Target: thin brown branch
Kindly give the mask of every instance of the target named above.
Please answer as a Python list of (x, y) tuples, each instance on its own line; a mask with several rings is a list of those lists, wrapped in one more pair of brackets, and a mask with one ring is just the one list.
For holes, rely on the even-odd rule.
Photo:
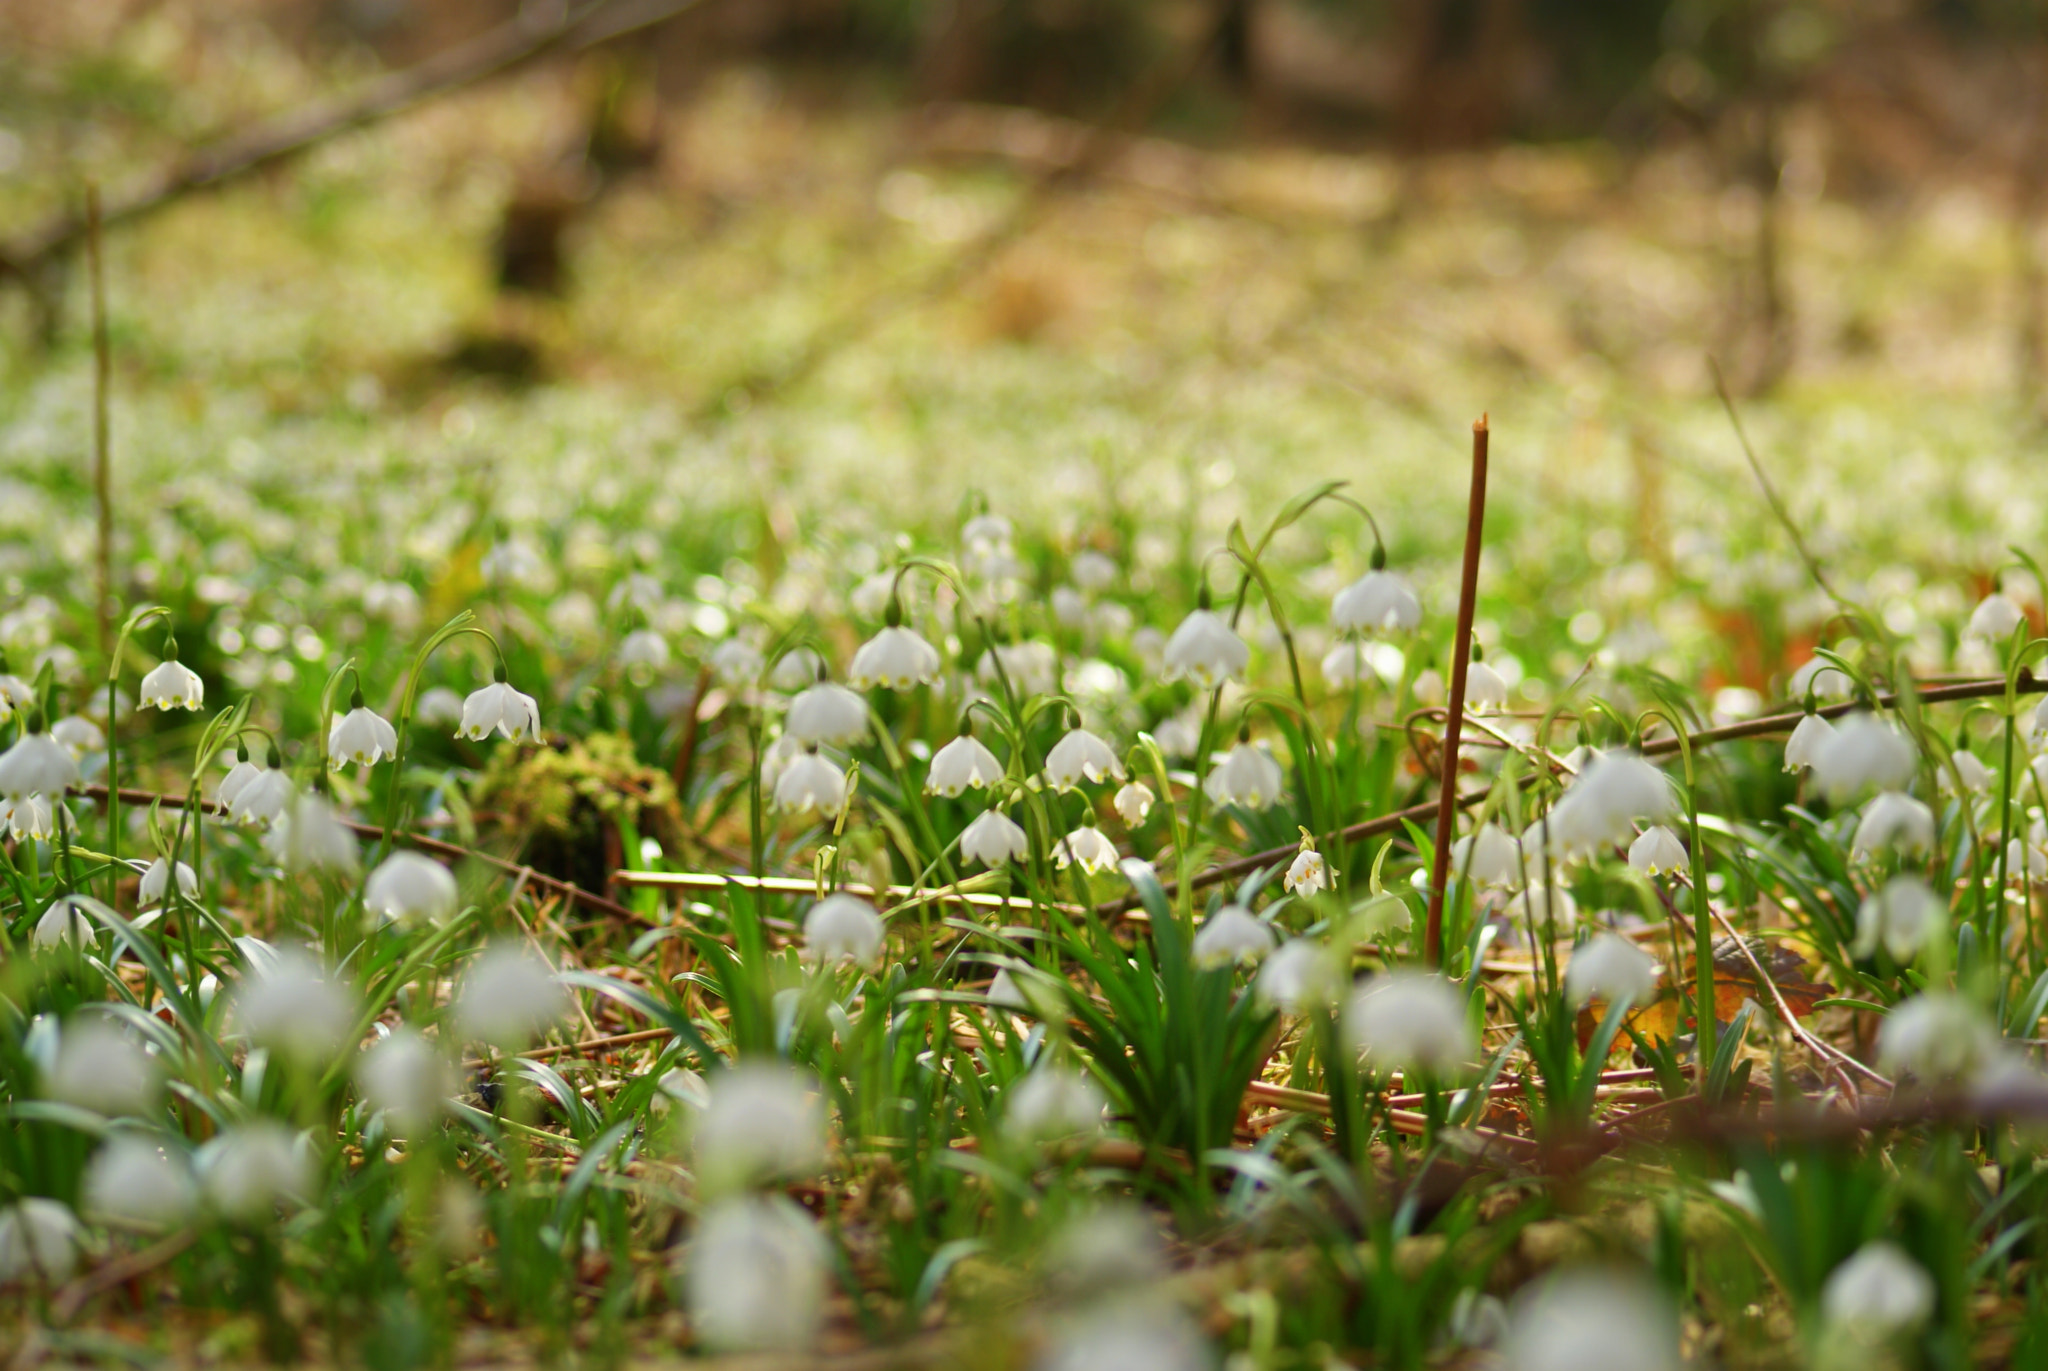
[(1471, 651), (1479, 566), (1483, 536), (1490, 430), (1484, 414), (1472, 426), (1472, 462), (1468, 514), (1446, 724), (1424, 946), (1424, 963), (1433, 967), (1441, 963), (1443, 913), (1458, 795), (1459, 751)]

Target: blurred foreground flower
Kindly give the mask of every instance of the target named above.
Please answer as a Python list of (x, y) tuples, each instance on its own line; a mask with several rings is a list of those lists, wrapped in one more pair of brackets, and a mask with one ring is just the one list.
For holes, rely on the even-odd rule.
[(1936, 1287), (1929, 1273), (1897, 1246), (1887, 1241), (1870, 1242), (1833, 1270), (1822, 1289), (1821, 1306), (1831, 1334), (1858, 1343), (1882, 1342), (1897, 1334), (1918, 1328), (1932, 1316), (1936, 1300)]
[(1639, 1007), (1647, 1004), (1654, 993), (1659, 967), (1653, 958), (1622, 936), (1611, 932), (1599, 934), (1574, 951), (1564, 973), (1567, 998), (1579, 1005), (1594, 997), (1612, 1003), (1625, 999)]
[(1025, 1142), (1051, 1140), (1094, 1131), (1100, 1127), (1107, 1102), (1099, 1088), (1085, 1074), (1048, 1061), (1009, 1086), (1005, 1096), (1005, 1128), (1012, 1137)]
[(1946, 928), (1948, 911), (1925, 881), (1916, 876), (1898, 876), (1865, 898), (1859, 907), (1853, 954), (1861, 959), (1871, 956), (1881, 944), (1902, 966), (1911, 962), (1928, 943), (1929, 937)]
[(455, 1087), (454, 1073), (443, 1052), (416, 1030), (400, 1027), (364, 1054), (356, 1069), (356, 1081), (367, 1106), (384, 1114), (399, 1132), (433, 1124)]
[(213, 1211), (234, 1222), (253, 1223), (269, 1218), (280, 1204), (310, 1201), (314, 1172), (308, 1140), (272, 1120), (255, 1120), (226, 1129), (201, 1148), (197, 1158), (203, 1194)]
[(536, 955), (518, 943), (502, 942), (488, 946), (467, 971), (453, 1006), (453, 1022), (463, 1040), (480, 1041), (507, 1050), (521, 1047), (568, 1011), (567, 996), (547, 965)]
[(1197, 932), (1192, 945), (1193, 958), (1200, 967), (1212, 968), (1234, 963), (1256, 962), (1273, 950), (1275, 939), (1271, 930), (1241, 905), (1227, 904), (1217, 910)]
[(26, 1197), (0, 1211), (0, 1287), (20, 1285), (51, 1286), (68, 1278), (76, 1264), (80, 1225), (70, 1209), (59, 1201), (43, 1197)]
[(851, 963), (870, 967), (878, 959), (884, 940), (884, 925), (871, 904), (856, 896), (841, 892), (829, 895), (812, 906), (804, 921), (804, 958), (830, 964)]
[(101, 1015), (75, 1014), (60, 1030), (56, 1054), (43, 1085), (47, 1097), (109, 1117), (145, 1115), (154, 1108), (162, 1093), (162, 1073), (157, 1063), (125, 1030)]
[(187, 1221), (197, 1209), (199, 1198), (198, 1184), (183, 1153), (168, 1153), (164, 1146), (140, 1134), (114, 1134), (94, 1155), (87, 1167), (81, 1190), (83, 1209), (96, 1220), (146, 1230), (174, 1227)]
[(1573, 1270), (1545, 1277), (1516, 1295), (1503, 1344), (1504, 1363), (1508, 1371), (1680, 1371), (1677, 1318), (1664, 1296), (1640, 1277), (1592, 1270)]
[(694, 1129), (694, 1166), (700, 1188), (709, 1195), (767, 1182), (800, 1178), (813, 1174), (825, 1164), (827, 1144), (825, 1107), (812, 1082), (793, 1068), (779, 1062), (742, 1061), (711, 1078), (709, 1097)]
[(707, 1210), (686, 1252), (685, 1296), (695, 1334), (707, 1349), (734, 1352), (802, 1351), (815, 1343), (822, 1320), (827, 1281), (827, 1246), (810, 1217), (785, 1198), (747, 1196), (722, 1200)]
[(1216, 1364), (1212, 1349), (1197, 1327), (1175, 1307), (1135, 1301), (1099, 1307), (1059, 1331), (1035, 1365), (1035, 1371), (1207, 1371)]
[(1353, 1050), (1369, 1058), (1371, 1066), (1382, 1072), (1420, 1070), (1441, 1076), (1459, 1071), (1476, 1053), (1479, 1046), (1469, 1024), (1465, 998), (1443, 977), (1419, 971), (1389, 970), (1376, 975), (1352, 995), (1343, 1012), (1344, 1039)]
[(440, 924), (456, 913), (460, 896), (455, 877), (443, 864), (418, 852), (403, 850), (393, 853), (371, 873), (365, 887), (364, 899), (367, 912), (397, 921), (424, 921)]
[(234, 1022), (249, 1038), (288, 1059), (311, 1066), (324, 1066), (348, 1047), (358, 1008), (352, 987), (328, 973), (308, 954), (287, 948), (249, 970), (233, 999)]

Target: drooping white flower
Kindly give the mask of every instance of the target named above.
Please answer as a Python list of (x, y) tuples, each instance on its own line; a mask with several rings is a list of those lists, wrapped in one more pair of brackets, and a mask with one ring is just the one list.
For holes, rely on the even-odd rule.
[[(293, 873), (326, 872), (341, 875), (353, 874), (360, 862), (360, 849), (354, 833), (343, 823), (328, 800), (318, 793), (292, 793), (265, 840), (265, 849), (282, 868)], [(242, 793), (246, 798), (260, 780)], [(266, 775), (283, 775), (273, 770)]]
[(70, 1209), (58, 1200), (37, 1196), (24, 1198), (0, 1211), (0, 1286), (53, 1286), (69, 1278), (76, 1265), (81, 1227)]
[[(1509, 690), (1505, 679), (1491, 666), (1483, 660), (1475, 660), (1468, 664), (1464, 702), (1466, 712), (1474, 714), (1483, 714), (1504, 709), (1508, 702)], [(1419, 696), (1422, 683), (1418, 679), (1417, 692)]]
[(1029, 1142), (1060, 1138), (1099, 1129), (1106, 1101), (1101, 1091), (1090, 1078), (1078, 1071), (1048, 1061), (1009, 1086), (1004, 1098), (1006, 1131), (1017, 1140)]
[[(71, 753), (45, 731), (37, 729), (24, 733), (0, 758), (0, 796), (14, 801), (28, 795), (58, 796), (79, 780), (78, 764)], [(39, 714), (31, 714), (30, 724), (38, 722)]]
[(2048, 739), (2048, 699), (2044, 699), (2035, 707), (2029, 731), (2030, 738), (2037, 743)]
[(872, 965), (880, 954), (884, 939), (884, 925), (873, 906), (859, 897), (841, 892), (830, 895), (814, 904), (804, 919), (805, 958), (828, 963), (852, 963), (864, 966)]
[(1847, 716), (1833, 731), (1833, 735), (1815, 748), (1811, 763), (1815, 780), (1830, 797), (1840, 802), (1866, 789), (1898, 790), (1906, 786), (1914, 773), (1916, 756), (1912, 743), (1900, 731), (1865, 711)]
[(1301, 898), (1307, 898), (1331, 886), (1332, 873), (1320, 853), (1305, 841), (1283, 876), (1283, 888)]
[(1501, 887), (1519, 886), (1522, 882), (1521, 849), (1516, 840), (1492, 822), (1483, 824), (1472, 834), (1457, 840), (1453, 845), (1451, 861), (1453, 873), (1465, 873), (1469, 869), (1469, 878), (1475, 885)]
[(973, 820), (961, 834), (959, 849), (963, 861), (976, 862), (992, 867), (1011, 860), (1023, 860), (1029, 851), (1026, 830), (998, 810), (990, 808)]
[(822, 1322), (827, 1284), (827, 1246), (809, 1215), (783, 1197), (735, 1197), (717, 1202), (706, 1212), (682, 1260), (686, 1261), (685, 1297), (695, 1338), (708, 1350), (739, 1353), (802, 1352), (814, 1345)]
[(1630, 866), (1635, 870), (1651, 875), (1684, 870), (1689, 863), (1689, 856), (1683, 843), (1671, 830), (1660, 824), (1647, 828), (1630, 846), (1628, 856)]
[(1616, 749), (1595, 755), (1553, 809), (1550, 818), (1550, 838), (1566, 854), (1590, 852), (1630, 839), (1635, 821), (1654, 823), (1670, 816), (1677, 808), (1677, 795), (1668, 777), (1636, 752)]
[(1550, 933), (1575, 927), (1580, 916), (1575, 898), (1564, 887), (1548, 885), (1532, 879), (1531, 883), (1509, 902), (1504, 912), (1510, 920), (1533, 926), (1541, 933)]
[(1937, 773), (1944, 790), (1953, 790), (1955, 778), (1959, 777), (1963, 790), (1970, 794), (1980, 794), (1986, 790), (1992, 779), (1992, 773), (1985, 763), (1973, 753), (1963, 748), (1952, 752), (1953, 775), (1946, 768)]
[(716, 1194), (761, 1183), (810, 1176), (824, 1165), (827, 1144), (825, 1108), (809, 1079), (782, 1062), (742, 1061), (712, 1078), (706, 1107), (696, 1122), (693, 1143), (697, 1180), (704, 1193)]
[(174, 645), (168, 657), (142, 679), (138, 695), (138, 708), (199, 710), (203, 705), (204, 685), (200, 677), (176, 659)]
[(1789, 695), (1796, 700), (1805, 699), (1809, 694), (1820, 700), (1847, 700), (1855, 690), (1855, 680), (1839, 667), (1821, 657), (1813, 657), (1795, 671), (1788, 684)]
[(1296, 938), (1284, 942), (1265, 959), (1256, 982), (1256, 992), (1262, 1002), (1290, 1013), (1299, 1013), (1312, 1005), (1328, 1005), (1333, 1001), (1339, 978), (1336, 968), (1327, 950), (1308, 939)]
[(505, 1049), (520, 1047), (568, 1011), (567, 997), (549, 967), (523, 945), (502, 941), (487, 948), (470, 967), (454, 1002), (454, 1024), (462, 1040), (486, 1042)]
[(1426, 667), (1416, 675), (1411, 687), (1414, 698), (1421, 704), (1440, 705), (1446, 701), (1446, 687), (1443, 675), (1434, 667)]
[(1375, 976), (1351, 996), (1342, 1015), (1345, 1041), (1380, 1071), (1422, 1070), (1441, 1075), (1461, 1069), (1476, 1053), (1479, 1047), (1470, 1025), (1464, 997), (1443, 977), (1419, 971), (1389, 970)]
[(766, 664), (761, 650), (748, 640), (737, 636), (721, 642), (710, 655), (709, 663), (717, 679), (728, 688), (737, 689), (753, 686), (759, 681)]
[(2008, 881), (2017, 882), (2026, 879), (2037, 881), (2048, 879), (2048, 853), (2030, 845), (2016, 836), (2008, 843), (2006, 853), (2006, 876)]
[(614, 660), (621, 669), (643, 681), (668, 667), (671, 660), (671, 650), (667, 640), (657, 629), (643, 628), (626, 635), (615, 651)]
[(370, 874), (364, 890), (365, 910), (391, 920), (443, 923), (457, 911), (460, 895), (455, 877), (444, 864), (415, 851), (402, 850), (394, 852)]
[(305, 1202), (311, 1195), (314, 1167), (308, 1142), (281, 1124), (264, 1118), (228, 1127), (201, 1148), (197, 1160), (203, 1194), (212, 1210), (231, 1221), (251, 1223), (269, 1218), (280, 1204)]
[(1900, 792), (1887, 790), (1879, 794), (1866, 806), (1852, 841), (1852, 853), (1865, 855), (1887, 848), (1925, 851), (1931, 847), (1934, 839), (1934, 815), (1928, 806)]
[(1094, 826), (1082, 826), (1065, 835), (1055, 844), (1053, 854), (1056, 866), (1061, 869), (1077, 863), (1088, 873), (1095, 874), (1108, 870), (1115, 866), (1118, 859), (1115, 845)]
[(1265, 809), (1278, 802), (1284, 789), (1285, 779), (1282, 769), (1263, 744), (1254, 744), (1244, 736), (1204, 778), (1204, 789), (1211, 801), (1219, 805), (1232, 804), (1248, 809)]
[(1834, 1333), (1858, 1342), (1877, 1341), (1918, 1328), (1932, 1316), (1936, 1301), (1936, 1285), (1927, 1271), (1895, 1244), (1882, 1240), (1867, 1243), (1830, 1273), (1821, 1294), (1822, 1314)]
[(785, 722), (785, 733), (801, 743), (844, 746), (865, 738), (869, 729), (868, 705), (860, 695), (847, 687), (821, 680), (802, 691), (791, 703)]
[(384, 1113), (397, 1130), (411, 1130), (430, 1125), (440, 1114), (455, 1087), (455, 1074), (444, 1052), (416, 1030), (402, 1027), (368, 1050), (356, 1066), (355, 1078), (365, 1104), (372, 1110)]
[(2002, 593), (1993, 592), (1980, 601), (1971, 614), (1964, 636), (1986, 640), (1994, 644), (2004, 644), (2024, 620), (2025, 616), (2019, 605)]
[(361, 703), (361, 694), (357, 691), (354, 705), (347, 714), (333, 721), (328, 738), (329, 756), (339, 762), (351, 762), (366, 769), (382, 760), (395, 758), (397, 751), (396, 728), (381, 716)]
[(1376, 568), (1338, 592), (1332, 601), (1331, 626), (1341, 632), (1407, 632), (1419, 626), (1421, 619), (1420, 599), (1405, 579), (1395, 573)]
[(1552, 1274), (1525, 1288), (1514, 1300), (1502, 1349), (1504, 1371), (1680, 1371), (1678, 1318), (1663, 1295), (1642, 1279), (1615, 1272), (1581, 1268)]
[(1155, 797), (1150, 788), (1142, 782), (1133, 780), (1122, 786), (1114, 795), (1112, 803), (1118, 814), (1127, 826), (1134, 829), (1142, 825), (1151, 810)]
[(287, 1058), (309, 1065), (325, 1066), (348, 1047), (357, 1012), (355, 993), (345, 980), (327, 973), (310, 955), (293, 949), (282, 949), (272, 958), (253, 966), (237, 990), (233, 1004), (234, 1022), (250, 1039)]
[(216, 799), (219, 804), (230, 808), (241, 791), (252, 781), (262, 774), (263, 768), (258, 767), (251, 759), (245, 743), (237, 748), (237, 759), (216, 790)]
[(1203, 605), (1190, 612), (1169, 638), (1164, 648), (1162, 678), (1168, 681), (1186, 679), (1202, 691), (1214, 689), (1227, 681), (1241, 678), (1249, 663), (1249, 648), (1224, 619), (1206, 606), (1206, 591)]
[(106, 750), (105, 736), (101, 729), (90, 720), (78, 715), (71, 715), (57, 721), (50, 729), (50, 736), (68, 751), (81, 764), (87, 756), (102, 752)]
[(850, 683), (859, 690), (879, 686), (898, 691), (907, 690), (918, 684), (929, 684), (938, 680), (943, 668), (943, 660), (937, 649), (916, 631), (892, 622), (861, 647), (854, 656), (848, 674)]
[(1226, 904), (1217, 910), (1197, 932), (1192, 945), (1193, 958), (1198, 965), (1211, 968), (1232, 963), (1253, 963), (1271, 952), (1275, 945), (1274, 935), (1268, 927), (1240, 905)]
[(5, 653), (0, 650), (0, 723), (4, 723), (18, 712), (27, 712), (33, 708), (35, 701), (35, 693), (30, 685), (8, 671)]
[(94, 939), (100, 926), (94, 917), (111, 918), (113, 913), (104, 904), (89, 896), (71, 895), (56, 899), (38, 920), (33, 936), (35, 946), (47, 948), (65, 944), (75, 947), (84, 947)]
[(0, 810), (4, 810), (6, 829), (17, 841), (48, 841), (56, 835), (56, 811), (46, 797), (41, 795), (27, 795), (12, 801), (0, 800)]
[(81, 1189), (82, 1210), (94, 1219), (128, 1227), (155, 1229), (178, 1226), (190, 1218), (199, 1204), (198, 1184), (183, 1153), (169, 1154), (161, 1144), (135, 1133), (116, 1133), (95, 1153), (87, 1168)]
[(1657, 961), (1626, 938), (1611, 932), (1603, 932), (1577, 948), (1572, 954), (1565, 971), (1565, 987), (1568, 998), (1577, 1005), (1596, 998), (1612, 1003), (1626, 998), (1638, 1007), (1647, 1003), (1654, 992), (1659, 970)]
[(1083, 777), (1091, 783), (1100, 783), (1107, 779), (1123, 782), (1126, 774), (1121, 762), (1106, 742), (1090, 731), (1077, 727), (1065, 734), (1048, 753), (1045, 775), (1049, 784), (1062, 791), (1077, 789)]
[(503, 677), (504, 667), (496, 668), (498, 678), (470, 694), (463, 702), (461, 720), (456, 737), (475, 741), (483, 740), (494, 730), (506, 739), (516, 741), (523, 737), (538, 744), (541, 740), (538, 706), (534, 698), (516, 690)]
[(1930, 886), (1918, 876), (1900, 875), (1866, 897), (1859, 907), (1853, 952), (1858, 958), (1872, 956), (1881, 944), (1900, 964), (1910, 963), (1926, 946), (1931, 935), (1946, 926), (1948, 911)]
[(269, 758), (270, 763), (239, 788), (229, 803), (228, 816), (232, 822), (247, 826), (269, 823), (281, 815), (294, 796), (295, 790), (288, 775), (277, 765), (274, 751)]
[(109, 1117), (146, 1115), (154, 1108), (161, 1094), (162, 1074), (156, 1062), (130, 1035), (101, 1015), (77, 1015), (63, 1025), (54, 1058), (42, 1086), (46, 1097)]
[[(150, 907), (163, 900), (170, 884), (172, 869), (171, 864), (162, 856), (152, 861), (141, 877), (138, 889), (138, 899), (143, 907)], [(179, 893), (186, 900), (196, 900), (199, 890), (198, 879), (192, 867), (181, 861), (176, 864), (176, 882)]]
[(2002, 1042), (1995, 1026), (1975, 1004), (1960, 994), (1937, 991), (1920, 994), (1893, 1007), (1879, 1028), (1876, 1045), (1881, 1064), (1906, 1071), (1927, 1084), (1968, 1079), (1994, 1059)]
[(1032, 1371), (1209, 1371), (1216, 1361), (1209, 1341), (1187, 1315), (1172, 1305), (1141, 1301), (1113, 1301), (1093, 1307), (1058, 1330)]
[(1050, 694), (1055, 688), (1058, 676), (1058, 655), (1050, 644), (1035, 639), (1013, 644), (996, 644), (982, 656), (976, 668), (977, 678), (986, 688), (995, 689), (1005, 680), (1021, 701), (1037, 695)]
[(1786, 742), (1783, 768), (1788, 772), (1795, 772), (1813, 765), (1820, 752), (1835, 736), (1835, 729), (1827, 719), (1817, 714), (1805, 714)]
[(835, 817), (846, 805), (847, 779), (844, 773), (812, 745), (787, 763), (774, 782), (774, 801), (777, 808), (791, 814), (799, 814), (815, 810), (827, 818)]
[(997, 784), (1004, 775), (1003, 765), (988, 748), (964, 725), (963, 730), (933, 755), (927, 773), (925, 792), (951, 798), (959, 796), (966, 789), (980, 789)]

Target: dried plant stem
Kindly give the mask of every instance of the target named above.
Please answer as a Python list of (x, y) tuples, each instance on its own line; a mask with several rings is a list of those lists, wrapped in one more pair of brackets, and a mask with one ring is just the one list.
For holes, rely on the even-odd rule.
[(1458, 764), (1483, 531), (1490, 434), (1487, 417), (1483, 415), (1473, 424), (1471, 488), (1446, 724), (1442, 748), (1442, 769), (1423, 956), (1427, 964), (1438, 967), (1442, 960), (1442, 928), (1449, 858), (1457, 804)]
[[(101, 657), (111, 654), (113, 635), (112, 545), (114, 530), (111, 475), (109, 394), (111, 381), (110, 343), (107, 324), (100, 187), (95, 182), (85, 188), (87, 242), (89, 262), (92, 340), (94, 355), (93, 438), (94, 463), (93, 476), (97, 518), (96, 623)], [(115, 722), (110, 715), (107, 725), (111, 731)]]

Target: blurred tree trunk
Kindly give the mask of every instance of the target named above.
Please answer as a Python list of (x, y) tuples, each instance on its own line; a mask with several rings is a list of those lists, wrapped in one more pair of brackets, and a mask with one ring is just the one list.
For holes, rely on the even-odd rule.
[(2037, 235), (2044, 192), (2048, 192), (2048, 96), (2044, 96), (2041, 83), (2048, 75), (2048, 54), (2038, 44), (2021, 58), (2024, 130), (2017, 157), (2012, 228), (2016, 270), (2017, 320), (2015, 339), (2016, 398), (2027, 411), (2039, 411), (2044, 345), (2043, 295), (2044, 271)]
[(1412, 151), (1481, 145), (1497, 139), (1506, 124), (1510, 79), (1517, 50), (1523, 35), (1522, 0), (1401, 0), (1397, 7), (1397, 28), (1404, 57), (1396, 115), (1401, 142)]

